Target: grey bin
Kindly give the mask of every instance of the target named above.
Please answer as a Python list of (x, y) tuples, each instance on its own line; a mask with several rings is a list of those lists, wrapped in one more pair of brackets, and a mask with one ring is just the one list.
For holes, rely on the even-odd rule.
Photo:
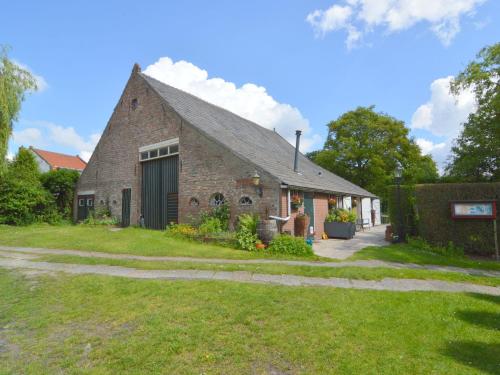
[(356, 227), (354, 223), (332, 222), (324, 222), (324, 230), (329, 238), (337, 238), (350, 239), (354, 237)]

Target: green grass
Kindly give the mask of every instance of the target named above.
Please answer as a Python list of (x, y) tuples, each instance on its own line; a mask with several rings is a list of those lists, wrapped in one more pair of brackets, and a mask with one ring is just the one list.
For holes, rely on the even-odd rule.
[(419, 279), (428, 279), (458, 282), (463, 282), (493, 286), (500, 286), (500, 278), (475, 276), (452, 272), (446, 272), (409, 269), (395, 269), (379, 267), (375, 268), (351, 267), (343, 267), (337, 268), (325, 267), (295, 266), (268, 264), (225, 264), (181, 262), (144, 261), (121, 259), (115, 259), (93, 258), (63, 255), (48, 255), (38, 258), (42, 261), (61, 263), (96, 265), (109, 265), (151, 270), (193, 269), (204, 270), (227, 271), (246, 271), (254, 273), (275, 274), (288, 274), (315, 277), (333, 277), (370, 280), (380, 280), (384, 278)]
[(285, 373), (294, 374), (497, 374), (500, 364), (500, 298), (475, 295), (444, 293), (366, 291), (323, 288), (256, 285), (224, 282), (196, 282), (137, 280), (99, 276), (46, 276), (26, 279), (18, 274), (0, 269), (0, 373), (5, 374), (251, 374)]
[(500, 262), (496, 261), (490, 261), (486, 260), (482, 261), (474, 260), (465, 256), (446, 256), (423, 250), (407, 244), (398, 244), (381, 247), (368, 247), (356, 253), (346, 260), (378, 260), (403, 263), (427, 264), (447, 266), (452, 266), (464, 268), (473, 268), (489, 270), (500, 270)]
[[(242, 259), (264, 258), (299, 259), (298, 257), (273, 255), (262, 252), (251, 252), (210, 244), (202, 244), (197, 242), (168, 237), (161, 231), (142, 229), (130, 227), (119, 231), (113, 232), (106, 226), (70, 225), (53, 226), (49, 225), (35, 225), (24, 227), (19, 227), (0, 225), (0, 245), (8, 246), (39, 247), (57, 249), (69, 249), (87, 251), (97, 251), (111, 253), (124, 253), (151, 256), (181, 256), (211, 258)], [(300, 259), (321, 259), (316, 256), (300, 257)]]

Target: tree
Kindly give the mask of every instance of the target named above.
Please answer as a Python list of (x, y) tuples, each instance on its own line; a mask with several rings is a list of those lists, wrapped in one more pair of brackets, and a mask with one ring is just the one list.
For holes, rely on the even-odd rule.
[(70, 219), (72, 208), (72, 204), (74, 193), (74, 188), (80, 174), (74, 170), (58, 169), (60, 170), (52, 170), (41, 175), (41, 181), (45, 189), (51, 193), (55, 200), (59, 213), (65, 217)]
[(464, 124), (463, 130), (453, 144), (451, 159), (445, 170), (448, 177), (465, 181), (500, 181), (500, 43), (484, 48), (478, 53), (476, 60), (471, 62), (451, 83), (451, 92), (456, 95), (466, 89), (472, 89), (477, 103), (477, 111), (469, 115), (468, 119)]
[(403, 122), (383, 113), (376, 113), (373, 107), (359, 107), (342, 115), (336, 120), (328, 124), (329, 131), (327, 139), (322, 151), (311, 153), (313, 161), (327, 169), (366, 189), (383, 198), (386, 196), (387, 185), (392, 184), (395, 169), (398, 161), (402, 164), (404, 171), (404, 179), (406, 183), (433, 182), (438, 178), (437, 168), (431, 157), (422, 155), (420, 149), (413, 139), (408, 138), (409, 129), (405, 127)]
[(0, 224), (26, 225), (38, 221), (56, 221), (58, 216), (54, 209), (54, 201), (51, 195), (43, 188), (39, 178), (40, 176), (38, 166), (32, 153), (28, 150), (21, 147), (13, 162), (9, 164), (4, 176), (0, 180)]
[(34, 78), (28, 71), (23, 69), (11, 61), (8, 57), (7, 52), (7, 48), (0, 46), (0, 173), (5, 170), (6, 162), (5, 160), (8, 146), (8, 142), (12, 132), (14, 122), (17, 118), (26, 90), (37, 90), (36, 82)]

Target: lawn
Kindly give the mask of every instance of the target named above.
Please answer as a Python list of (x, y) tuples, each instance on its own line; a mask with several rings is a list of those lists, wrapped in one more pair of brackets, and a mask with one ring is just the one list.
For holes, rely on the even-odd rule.
[(43, 373), (134, 374), (358, 374), (496, 374), (500, 365), (500, 298), (450, 293), (362, 291), (324, 288), (272, 286), (219, 282), (152, 281), (98, 276), (22, 276), (18, 273), (0, 270), (0, 373), (38, 374)]
[(465, 256), (461, 257), (455, 256), (446, 256), (423, 250), (408, 244), (399, 244), (380, 247), (368, 247), (356, 253), (346, 260), (368, 260), (373, 259), (392, 262), (423, 264), (428, 264), (446, 266), (453, 266), (463, 268), (473, 268), (489, 270), (500, 270), (500, 262), (492, 260), (484, 260), (478, 261)]
[(353, 267), (349, 266), (337, 268), (312, 266), (296, 266), (273, 264), (226, 264), (181, 262), (145, 261), (121, 259), (94, 258), (63, 255), (45, 255), (37, 260), (50, 262), (63, 263), (97, 265), (108, 265), (150, 270), (169, 270), (190, 269), (224, 271), (245, 271), (254, 273), (275, 274), (289, 274), (313, 277), (332, 277), (371, 280), (379, 280), (386, 278), (427, 279), (470, 283), (493, 286), (500, 286), (500, 278), (468, 275), (460, 273), (410, 269), (395, 269), (380, 267), (375, 268)]
[[(107, 226), (69, 225), (53, 226), (40, 224), (24, 227), (19, 227), (0, 225), (0, 245), (8, 246), (39, 247), (57, 249), (65, 249), (107, 252), (108, 253), (124, 253), (151, 256), (180, 256), (210, 258), (243, 259), (266, 258), (282, 258), (293, 259), (294, 257), (267, 254), (263, 252), (249, 252), (216, 245), (200, 243), (166, 236), (165, 232), (131, 227), (116, 231), (110, 231)], [(309, 260), (320, 259), (315, 256), (308, 256)]]

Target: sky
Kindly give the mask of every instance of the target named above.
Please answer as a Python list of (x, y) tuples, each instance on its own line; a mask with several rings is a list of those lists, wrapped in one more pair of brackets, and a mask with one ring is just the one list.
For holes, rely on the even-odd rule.
[(263, 1), (83, 1), (19, 1), (3, 3), (0, 27), (0, 44), (10, 45), (10, 57), (36, 75), (40, 90), (26, 96), (9, 145), (10, 157), (23, 145), (77, 155), (88, 160), (108, 121), (130, 75), (134, 63), (138, 63), (145, 73), (276, 131), (292, 142), (296, 128), (304, 131), (301, 150), (305, 152), (321, 148), (326, 138), (328, 122), (357, 107), (374, 105), (376, 109), (403, 121), (424, 153), (430, 153), (442, 170), (454, 138), (459, 134), (462, 124), (475, 109), (474, 98), (469, 91), (454, 97), (449, 94), (449, 81), (460, 72), (482, 47), (498, 42), (500, 34), (500, 0), (351, 0), (299, 1), (285, 0)]

